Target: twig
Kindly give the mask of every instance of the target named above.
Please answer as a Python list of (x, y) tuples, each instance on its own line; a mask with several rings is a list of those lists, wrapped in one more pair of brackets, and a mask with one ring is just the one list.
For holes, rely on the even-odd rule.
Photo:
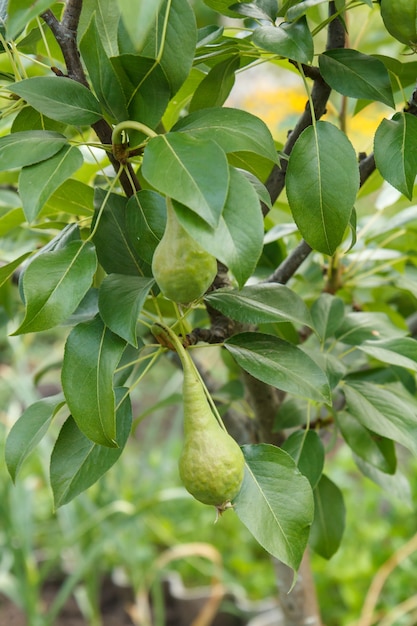
[[(80, 83), (89, 89), (90, 87), (82, 65), (77, 42), (77, 31), (82, 5), (82, 0), (67, 0), (61, 23), (49, 9), (42, 14), (41, 16), (52, 32), (60, 48), (63, 55), (67, 71), (68, 78)], [(140, 188), (139, 182), (131, 164), (124, 165), (128, 170), (121, 173), (120, 178), (120, 182), (127, 197), (134, 195)], [(103, 118), (91, 125), (103, 145), (111, 146), (112, 142), (112, 128)], [(108, 150), (108, 157), (112, 165), (116, 172), (120, 171), (121, 164), (114, 156), (111, 150)]]

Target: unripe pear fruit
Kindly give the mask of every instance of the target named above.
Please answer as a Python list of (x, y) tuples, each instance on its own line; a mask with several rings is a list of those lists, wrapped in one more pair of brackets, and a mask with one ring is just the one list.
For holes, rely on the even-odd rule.
[(167, 219), (165, 231), (154, 252), (152, 263), (152, 269), (155, 280), (164, 296), (177, 303), (188, 304), (201, 297), (211, 285), (217, 273), (217, 263), (215, 258), (201, 247), (187, 232), (180, 224), (173, 208), (171, 199), (167, 197)]
[(231, 506), (231, 502), (239, 492), (243, 480), (245, 463), (242, 451), (237, 443), (219, 423), (214, 415), (191, 357), (182, 345), (178, 337), (169, 329), (156, 325), (153, 330), (154, 334), (162, 344), (175, 348), (181, 361), (183, 369), (184, 443), (179, 462), (179, 470), (181, 479), (186, 489), (199, 501), (205, 504), (215, 506), (220, 513)]

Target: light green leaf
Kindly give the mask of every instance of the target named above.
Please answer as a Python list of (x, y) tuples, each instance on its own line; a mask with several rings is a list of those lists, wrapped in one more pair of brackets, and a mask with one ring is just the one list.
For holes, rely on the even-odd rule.
[(52, 419), (55, 414), (63, 404), (63, 398), (61, 394), (59, 395), (48, 397), (36, 402), (28, 407), (14, 424), (11, 429), (7, 437), (5, 448), (5, 459), (8, 471), (14, 482), (25, 460), (45, 435)]
[(105, 324), (109, 327), (111, 331), (118, 335), (136, 347), (138, 346), (136, 328), (138, 316), (143, 306), (147, 296), (154, 283), (153, 279), (115, 274), (110, 274), (105, 277), (100, 287), (99, 294), (99, 308), (100, 314)]
[(227, 160), (224, 152), (214, 140), (197, 138), (180, 133), (169, 133), (154, 138), (149, 142), (145, 150), (142, 168), (142, 173), (145, 179), (158, 191), (187, 206), (211, 226), (216, 227), (219, 221), (226, 199), (229, 181), (229, 170)]
[(402, 386), (393, 384), (384, 386), (365, 381), (350, 380), (344, 384), (342, 389), (345, 396), (349, 412), (357, 418), (361, 424), (373, 432), (402, 444), (414, 454), (417, 454), (417, 402), (414, 397), (407, 393)]
[[(90, 23), (93, 15), (95, 15), (95, 19), (99, 35), (101, 42), (105, 49), (108, 56), (114, 56), (118, 54), (119, 50), (118, 43), (120, 15), (120, 8), (123, 0), (113, 1), (115, 0), (88, 0), (88, 2), (83, 2), (82, 7), (78, 30), (78, 40), (82, 38)], [(133, 8), (136, 4), (125, 0)], [(142, 6), (141, 2), (138, 6)]]
[(69, 215), (92, 217), (94, 210), (93, 202), (94, 200), (94, 192), (93, 187), (76, 179), (72, 179), (64, 182), (52, 195), (47, 201), (45, 206), (45, 210), (48, 214), (61, 213), (71, 214)]
[(341, 324), (344, 316), (345, 309), (343, 301), (339, 298), (327, 293), (322, 293), (319, 297), (313, 304), (311, 308), (311, 314), (315, 329), (321, 340), (324, 341), (328, 338), (334, 335), (337, 329)]
[(13, 133), (4, 137), (0, 138), (0, 171), (7, 171), (11, 169), (18, 168), (34, 164), (49, 158), (61, 150), (63, 146), (68, 142), (65, 136), (53, 131), (48, 131), (32, 130)]
[(184, 117), (174, 126), (173, 130), (188, 134), (198, 138), (213, 139), (227, 154), (239, 152), (252, 152), (273, 162), (277, 162), (277, 151), (270, 131), (264, 122), (255, 116), (245, 111), (231, 108), (222, 108), (218, 107), (196, 111)]
[(127, 390), (123, 388), (116, 388), (116, 401), (118, 405), (116, 416), (117, 434), (117, 448), (110, 448), (96, 444), (86, 437), (80, 430), (71, 416), (66, 420), (60, 431), (51, 456), (50, 477), (54, 498), (54, 503), (56, 508), (68, 503), (76, 496), (90, 487), (113, 466), (122, 453), (131, 430), (132, 418), (132, 412)]
[(295, 346), (275, 336), (256, 332), (244, 332), (233, 336), (225, 342), (225, 346), (240, 366), (246, 371), (259, 380), (295, 395), (315, 401), (324, 402), (329, 405), (331, 401), (329, 384), (324, 373), (307, 354)]
[(25, 318), (13, 335), (46, 330), (64, 322), (69, 315), (74, 311), (91, 285), (92, 280), (97, 264), (94, 245), (78, 240), (69, 243), (66, 247), (43, 253), (32, 260), (26, 269), (23, 276), (23, 290), (26, 306)]
[(96, 95), (98, 99), (115, 122), (119, 122), (129, 119), (125, 97), (122, 87), (114, 68), (106, 53), (100, 34), (97, 23), (96, 14), (94, 14), (88, 27), (80, 42), (80, 50)]
[(25, 253), (9, 263), (0, 267), (0, 287), (6, 283), (13, 275), (15, 271), (31, 253), (27, 252)]
[(283, 22), (277, 26), (261, 26), (255, 29), (252, 37), (253, 43), (263, 49), (289, 59), (302, 63), (310, 63), (314, 55), (314, 45), (312, 36), (305, 18), (302, 18), (295, 22)]
[(325, 457), (325, 450), (320, 438), (316, 432), (311, 430), (298, 430), (290, 435), (284, 442), (281, 448), (289, 454), (294, 460), (301, 473), (308, 479), (313, 490), (319, 482), (323, 470)]
[(367, 341), (357, 347), (367, 354), (383, 362), (413, 370), (415, 372), (417, 372), (417, 342), (414, 338), (408, 337), (401, 337), (391, 339)]
[(6, 32), (6, 37), (8, 41), (15, 39), (31, 20), (46, 10), (54, 4), (54, 0), (8, 0), (7, 9)]
[(392, 475), (380, 471), (376, 468), (359, 457), (354, 454), (353, 455), (354, 460), (362, 474), (367, 477), (382, 488), (385, 493), (389, 494), (390, 498), (396, 498), (407, 505), (412, 510), (414, 510), (413, 494), (412, 496), (410, 483), (407, 477), (399, 471)]
[(121, 13), (124, 25), (132, 41), (137, 48), (142, 48), (151, 29), (155, 28), (155, 24), (160, 10), (166, 0), (154, 0), (150, 3), (144, 2), (131, 2), (131, 0), (119, 0), (118, 3)]
[(303, 237), (311, 247), (325, 254), (332, 255), (341, 242), (348, 226), (359, 185), (359, 172), (355, 150), (346, 135), (335, 126), (327, 122), (319, 121), (315, 126), (311, 126), (304, 130), (296, 142), (290, 156), (286, 176), (286, 187), (289, 204), (295, 221)]
[(276, 284), (259, 284), (245, 286), (241, 290), (231, 289), (219, 289), (205, 296), (205, 300), (217, 310), (237, 321), (244, 323), (258, 324), (263, 323), (289, 322), (312, 327), (312, 320), (308, 309), (301, 297), (284, 285)]
[(118, 447), (115, 406), (115, 397), (113, 387), (113, 376), (126, 345), (125, 341), (110, 331), (103, 323), (100, 318), (96, 317), (91, 321), (79, 324), (72, 330), (67, 339), (64, 356), (62, 371), (62, 383), (65, 396), (72, 415), (79, 429), (90, 439), (97, 444), (110, 447)]
[(227, 58), (214, 66), (200, 83), (196, 89), (189, 105), (189, 111), (192, 112), (201, 109), (205, 109), (222, 106), (229, 95), (235, 83), (235, 73), (240, 65), (240, 59), (238, 55)]
[(258, 196), (250, 182), (237, 170), (230, 168), (230, 183), (225, 205), (218, 225), (214, 230), (180, 204), (173, 203), (178, 219), (182, 225), (200, 245), (228, 267), (241, 288), (252, 274), (262, 251), (263, 239), (263, 217)]
[(294, 570), (298, 569), (308, 540), (309, 528), (313, 518), (313, 497), (309, 482), (299, 471), (293, 459), (284, 451), (271, 445), (259, 444), (257, 445), (247, 445), (242, 448), (246, 463), (244, 480), (240, 491), (233, 503), (236, 514), (260, 544), (271, 554)]
[(408, 113), (400, 112), (395, 114), (391, 120), (383, 119), (375, 133), (374, 144), (374, 152), (376, 165), (383, 178), (411, 200), (413, 195), (413, 189), (417, 172), (417, 158), (415, 147), (417, 140), (417, 120), (415, 116)]
[(228, 17), (240, 18), (241, 20), (242, 16), (240, 14), (230, 10), (229, 7), (233, 4), (233, 0), (204, 0), (205, 4), (214, 10)]
[(381, 102), (391, 107), (395, 107), (389, 74), (382, 61), (372, 56), (367, 55), (353, 49), (342, 48), (327, 51), (319, 56), (319, 65), (322, 76), (328, 85), (343, 95), (354, 98)]
[(82, 84), (64, 77), (52, 76), (36, 76), (15, 83), (9, 90), (20, 96), (34, 108), (52, 119), (72, 125), (90, 125), (99, 120), (101, 116), (100, 104), (90, 90)]
[(77, 148), (69, 146), (64, 146), (59, 152), (52, 157), (41, 162), (23, 168), (19, 177), (19, 192), (21, 197), (26, 218), (29, 223), (34, 221), (47, 201), (56, 189), (76, 171), (83, 165), (83, 157), (81, 153)]
[(321, 479), (314, 491), (314, 504), (315, 514), (313, 523), (311, 529), (309, 543), (313, 550), (324, 558), (329, 559), (337, 552), (342, 539), (345, 527), (345, 520), (346, 514), (343, 496), (340, 490), (326, 475), (322, 475)]
[(352, 312), (345, 315), (342, 322), (338, 327), (335, 333), (335, 337), (340, 341), (349, 345), (356, 345), (359, 347), (364, 341), (379, 339), (388, 339), (396, 337), (403, 337), (407, 332), (394, 325), (386, 315), (382, 313)]
[(385, 473), (394, 474), (396, 470), (396, 455), (393, 441), (379, 435), (376, 435), (363, 426), (357, 419), (344, 410), (337, 413), (337, 423), (346, 442), (355, 454), (371, 465)]

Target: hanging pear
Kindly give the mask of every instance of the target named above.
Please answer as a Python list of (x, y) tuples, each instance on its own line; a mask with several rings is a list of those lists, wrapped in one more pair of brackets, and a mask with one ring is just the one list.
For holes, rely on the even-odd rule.
[(177, 303), (188, 304), (201, 297), (211, 285), (217, 273), (217, 263), (215, 258), (201, 247), (187, 232), (180, 224), (173, 208), (171, 199), (167, 197), (167, 219), (165, 231), (154, 252), (152, 263), (152, 269), (155, 280), (164, 296)]

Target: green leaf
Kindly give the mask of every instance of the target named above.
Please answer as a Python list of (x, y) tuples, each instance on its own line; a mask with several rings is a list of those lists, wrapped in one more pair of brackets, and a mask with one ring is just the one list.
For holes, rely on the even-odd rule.
[(239, 322), (251, 324), (289, 322), (312, 327), (312, 320), (308, 309), (301, 297), (284, 285), (276, 284), (259, 284), (245, 286), (241, 290), (231, 289), (219, 289), (205, 296), (205, 300), (218, 311)]
[(67, 339), (64, 356), (62, 371), (62, 383), (65, 396), (72, 415), (79, 429), (90, 439), (97, 444), (110, 447), (118, 447), (116, 426), (115, 399), (113, 384), (113, 376), (126, 345), (125, 341), (110, 331), (103, 323), (100, 318), (97, 317), (91, 321), (79, 324), (72, 330)]
[(125, 388), (116, 388), (116, 401), (118, 405), (116, 416), (117, 434), (117, 448), (110, 448), (98, 445), (86, 437), (80, 430), (72, 417), (68, 418), (61, 429), (51, 456), (50, 477), (54, 498), (54, 503), (56, 508), (68, 503), (79, 494), (87, 489), (109, 470), (119, 458), (122, 452), (131, 431), (132, 417), (131, 404)]
[(319, 56), (319, 65), (322, 77), (328, 85), (343, 95), (354, 98), (381, 102), (394, 109), (395, 105), (388, 71), (380, 60), (352, 49), (341, 49), (328, 50)]
[[(78, 39), (81, 40), (90, 23), (94, 14), (99, 35), (101, 42), (105, 49), (108, 56), (112, 56), (117, 55), (119, 50), (118, 43), (120, 15), (120, 11), (123, 0), (118, 0), (118, 3), (113, 0), (88, 0), (88, 2), (83, 2), (82, 7), (78, 30)], [(127, 0), (132, 7), (137, 3), (131, 3)]]
[(417, 171), (417, 158), (415, 147), (417, 140), (417, 118), (409, 113), (400, 112), (395, 114), (391, 120), (383, 119), (375, 134), (374, 145), (374, 152), (376, 165), (383, 178), (411, 200), (413, 195), (413, 189)]
[(277, 151), (270, 131), (264, 122), (255, 116), (245, 111), (231, 108), (220, 108), (215, 108), (196, 111), (184, 117), (174, 126), (173, 130), (189, 134), (197, 138), (214, 139), (226, 153), (249, 152), (262, 156), (273, 162), (277, 162)]
[(63, 404), (62, 395), (60, 394), (55, 396), (49, 397), (36, 402), (28, 407), (14, 424), (11, 429), (7, 437), (5, 448), (5, 459), (8, 471), (13, 481), (15, 481), (23, 463), (25, 460), (45, 435), (52, 419), (55, 414)]
[(23, 274), (23, 290), (26, 306), (25, 318), (13, 335), (46, 330), (64, 322), (69, 315), (74, 311), (91, 285), (93, 276), (96, 270), (97, 262), (94, 245), (78, 240), (69, 242), (67, 246), (51, 251), (44, 252), (32, 260)]
[(21, 255), (16, 259), (7, 264), (0, 267), (0, 287), (6, 283), (13, 275), (15, 271), (31, 253), (27, 252)]
[(355, 151), (346, 135), (333, 125), (327, 122), (319, 121), (315, 126), (311, 126), (304, 130), (296, 142), (290, 156), (286, 176), (286, 187), (289, 204), (295, 221), (303, 237), (311, 247), (325, 254), (332, 255), (341, 242), (348, 226), (359, 185), (359, 171)]
[(99, 309), (101, 317), (110, 330), (124, 339), (129, 343), (137, 347), (138, 343), (137, 338), (136, 328), (138, 316), (143, 306), (147, 296), (154, 283), (153, 279), (115, 274), (110, 274), (105, 277), (100, 287), (99, 294)]
[(217, 228), (213, 229), (183, 206), (173, 203), (178, 218), (182, 225), (201, 246), (226, 265), (233, 274), (239, 285), (243, 286), (254, 270), (261, 253), (263, 244), (263, 216), (257, 194), (250, 182), (237, 170), (230, 168), (230, 183), (225, 206)]
[(166, 201), (161, 195), (149, 190), (142, 190), (130, 198), (126, 206), (126, 225), (130, 240), (134, 248), (141, 259), (151, 265), (154, 251), (164, 232), (166, 223)]
[(364, 341), (379, 339), (390, 339), (396, 337), (403, 337), (407, 331), (400, 329), (391, 322), (387, 315), (381, 313), (353, 312), (345, 315), (342, 322), (338, 327), (335, 333), (335, 337), (341, 342), (351, 345), (356, 345), (359, 347)]
[(244, 332), (233, 336), (225, 342), (225, 346), (242, 368), (256, 378), (266, 383), (293, 394), (311, 400), (330, 404), (330, 388), (325, 374), (307, 354), (297, 347), (275, 336), (254, 332)]
[(23, 290), (26, 306), (25, 318), (13, 335), (17, 335), (22, 333), (37, 332), (62, 324), (77, 307), (90, 287), (97, 264), (94, 245), (80, 241), (72, 241), (64, 248), (43, 253), (31, 261), (23, 275)]
[(94, 209), (93, 203), (94, 199), (94, 192), (93, 187), (77, 180), (71, 179), (64, 182), (52, 195), (46, 203), (45, 210), (48, 214), (55, 213), (64, 213), (70, 215), (92, 217)]
[(226, 199), (229, 181), (229, 170), (227, 160), (224, 152), (215, 141), (188, 136), (183, 133), (170, 133), (152, 138), (145, 150), (142, 168), (142, 173), (145, 179), (158, 191), (187, 206), (211, 226), (216, 227), (219, 221)]
[(266, 20), (274, 22), (277, 16), (277, 0), (255, 0), (255, 2), (238, 2), (233, 4), (229, 7), (231, 11), (234, 11), (239, 14), (244, 16), (251, 17), (255, 19)]
[(82, 38), (79, 45), (83, 60), (87, 68), (89, 76), (97, 98), (114, 121), (120, 122), (129, 118), (124, 92), (121, 84), (113, 66), (106, 53), (98, 28), (96, 14), (94, 14), (88, 28)]
[(401, 337), (391, 339), (367, 341), (357, 347), (367, 354), (383, 362), (413, 370), (415, 372), (417, 372), (417, 343), (415, 339), (410, 337)]
[(316, 487), (321, 477), (324, 465), (325, 455), (324, 447), (318, 434), (314, 431), (310, 430), (307, 431), (301, 430), (294, 432), (286, 439), (281, 448), (293, 458), (299, 470), (310, 482), (312, 489)]
[(34, 221), (43, 207), (55, 190), (83, 165), (83, 157), (81, 153), (77, 148), (69, 146), (64, 146), (59, 152), (52, 157), (41, 162), (23, 168), (19, 177), (19, 190), (26, 218), (29, 223)]
[(204, 0), (205, 4), (214, 10), (228, 17), (240, 18), (241, 20), (241, 15), (235, 11), (230, 10), (229, 7), (233, 4), (233, 0)]
[(165, 0), (154, 0), (150, 3), (142, 2), (131, 2), (131, 0), (119, 0), (118, 3), (125, 28), (134, 44), (139, 48), (143, 46), (149, 33), (155, 26), (155, 21), (157, 20), (159, 12)]
[(371, 431), (400, 443), (413, 453), (417, 454), (417, 402), (413, 396), (404, 391), (400, 385), (378, 385), (371, 382), (351, 380), (342, 387), (349, 411), (360, 423)]
[(332, 337), (342, 322), (344, 315), (344, 304), (341, 299), (328, 293), (322, 293), (319, 297), (313, 304), (311, 308), (311, 315), (314, 325), (316, 331), (323, 343), (328, 337)]
[(93, 240), (95, 245), (99, 262), (108, 274), (119, 274), (141, 276), (149, 270), (143, 263), (136, 251), (131, 239), (126, 222), (126, 212), (127, 198), (116, 194), (108, 194), (102, 188), (95, 188), (95, 201), (99, 208), (96, 212), (93, 224), (94, 234)]
[(34, 108), (54, 120), (74, 125), (90, 125), (99, 120), (101, 116), (100, 104), (90, 90), (82, 84), (64, 77), (52, 76), (36, 76), (15, 83), (10, 90), (24, 99)]
[(345, 518), (346, 514), (343, 496), (340, 490), (326, 475), (322, 475), (321, 479), (314, 491), (314, 502), (315, 516), (311, 528), (309, 544), (313, 549), (317, 553), (324, 558), (329, 559), (336, 553), (340, 545), (343, 535), (345, 527)]
[(354, 454), (353, 455), (354, 460), (362, 474), (381, 487), (386, 494), (389, 494), (390, 498), (396, 498), (407, 505), (412, 510), (414, 510), (414, 506), (413, 497), (411, 491), (410, 483), (407, 477), (399, 471), (392, 475), (384, 473)]
[(337, 423), (346, 442), (355, 454), (362, 459), (379, 470), (385, 473), (394, 474), (396, 470), (396, 455), (393, 441), (379, 435), (376, 435), (361, 424), (356, 418), (345, 411), (341, 411), (337, 413)]
[(155, 19), (153, 26), (148, 31), (144, 45), (138, 50), (142, 56), (153, 58), (159, 63), (171, 86), (171, 96), (176, 93), (189, 75), (192, 67), (197, 39), (197, 30), (194, 11), (188, 2), (181, 0), (165, 0), (162, 4), (159, 12)]
[(197, 111), (196, 110), (222, 106), (229, 95), (235, 83), (235, 73), (240, 65), (240, 57), (237, 55), (226, 59), (212, 67), (205, 78), (201, 81), (196, 89), (189, 105), (189, 112)]
[(7, 6), (6, 37), (8, 41), (15, 39), (31, 20), (45, 11), (54, 4), (54, 0), (8, 0)]
[(261, 26), (255, 29), (252, 37), (253, 43), (263, 49), (283, 57), (302, 63), (310, 63), (314, 55), (314, 46), (312, 36), (305, 18), (302, 18), (295, 22), (283, 22), (277, 26)]
[(18, 168), (34, 164), (49, 158), (61, 150), (64, 145), (68, 142), (65, 136), (53, 131), (42, 131), (32, 130), (13, 133), (4, 137), (0, 138), (0, 171), (8, 171), (14, 168)]
[(260, 544), (271, 554), (293, 569), (298, 570), (308, 539), (309, 528), (313, 518), (313, 497), (309, 482), (298, 470), (294, 461), (286, 452), (271, 445), (259, 444), (257, 445), (247, 445), (242, 448), (246, 462), (244, 481), (240, 491), (233, 503), (236, 514)]

